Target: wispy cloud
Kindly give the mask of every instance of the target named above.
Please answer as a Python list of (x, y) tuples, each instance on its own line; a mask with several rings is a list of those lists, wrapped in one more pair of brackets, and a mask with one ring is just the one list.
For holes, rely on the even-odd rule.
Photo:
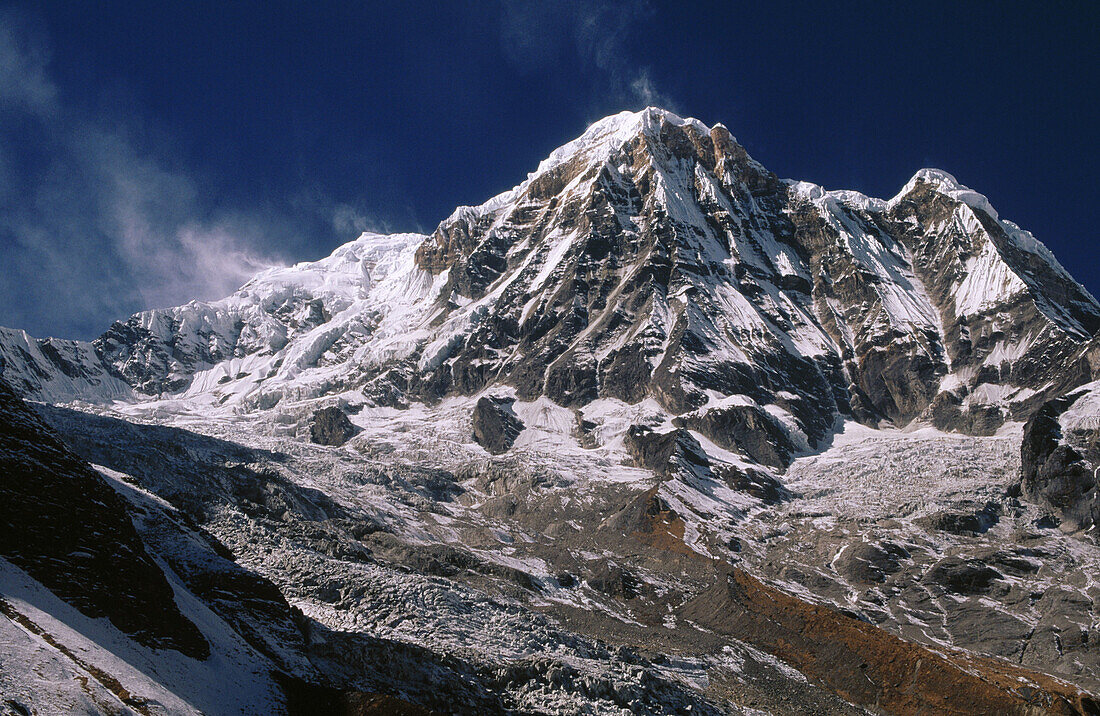
[(423, 229), (410, 206), (408, 218), (399, 224), (371, 210), (360, 203), (337, 200), (315, 186), (313, 188), (299, 191), (292, 199), (292, 208), (301, 214), (316, 217), (331, 229), (339, 241), (351, 241), (366, 231), (384, 234), (413, 230), (423, 233)]
[(9, 108), (18, 108), (38, 114), (49, 112), (54, 108), (57, 95), (57, 90), (47, 71), (50, 55), (49, 47), (42, 34), (31, 30), (24, 19), (9, 8), (0, 8), (0, 105)]
[(648, 69), (644, 69), (631, 80), (631, 91), (645, 106), (657, 106), (675, 111), (678, 109), (673, 99), (668, 95), (657, 89), (650, 77)]
[(501, 39), (505, 54), (520, 71), (533, 72), (550, 69), (560, 60), (574, 58), (594, 72), (601, 80), (599, 90), (619, 102), (636, 106), (657, 105), (674, 109), (675, 103), (670, 96), (656, 88), (649, 67), (635, 61), (631, 51), (631, 38), (638, 28), (655, 17), (655, 8), (646, 0), (607, 0), (592, 2), (573, 0), (519, 0), (502, 4)]
[(0, 323), (36, 330), (43, 328), (86, 337), (104, 329), (110, 321), (141, 309), (225, 296), (261, 269), (281, 261), (264, 238), (277, 228), (270, 217), (247, 216), (210, 209), (199, 199), (198, 180), (143, 146), (144, 126), (87, 113), (68, 103), (51, 78), (48, 38), (8, 10), (0, 15), (0, 169), (0, 245), (6, 264), (0, 280)]

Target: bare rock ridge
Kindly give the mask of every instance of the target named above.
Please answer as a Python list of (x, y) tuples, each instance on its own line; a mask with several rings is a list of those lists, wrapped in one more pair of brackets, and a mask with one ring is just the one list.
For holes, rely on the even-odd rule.
[(677, 417), (673, 422), (678, 426), (696, 430), (709, 438), (721, 447), (744, 455), (754, 462), (776, 468), (785, 468), (798, 449), (777, 419), (756, 405), (731, 405), (702, 411), (694, 411)]

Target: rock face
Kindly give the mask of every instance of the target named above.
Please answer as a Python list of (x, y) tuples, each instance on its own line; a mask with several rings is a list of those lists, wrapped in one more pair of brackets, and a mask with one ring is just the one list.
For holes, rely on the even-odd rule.
[(977, 534), (984, 533), (998, 522), (998, 509), (994, 502), (979, 506), (975, 505), (972, 510), (958, 510), (942, 511), (919, 519), (918, 523), (932, 529), (958, 534)]
[(314, 412), (310, 426), (310, 438), (313, 443), (331, 446), (341, 446), (356, 433), (356, 429), (347, 416), (339, 407), (332, 406)]
[(1045, 403), (1025, 425), (1021, 453), (1021, 488), (1025, 496), (1052, 509), (1066, 528), (1076, 530), (1089, 529), (1100, 522), (1100, 495), (1097, 482), (1097, 470), (1100, 463), (1100, 385), (1093, 383), (1069, 394)]
[(117, 628), (147, 646), (176, 650), (198, 660), (210, 655), (210, 647), (198, 628), (179, 611), (166, 577), (150, 557), (129, 518), (125, 504), (96, 472), (74, 456), (4, 381), (0, 380), (0, 555), (11, 561), (90, 618), (107, 617)]
[(890, 542), (874, 543), (862, 542), (846, 549), (834, 563), (838, 571), (857, 583), (872, 584), (884, 582), (888, 575), (898, 572), (902, 567), (903, 562), (911, 555), (903, 546)]
[(132, 387), (115, 374), (101, 361), (90, 343), (53, 339), (34, 339), (22, 331), (0, 328), (0, 373), (18, 395), (32, 397), (37, 400), (62, 402), (78, 399), (99, 401), (134, 397)]
[(674, 424), (700, 432), (721, 447), (739, 453), (760, 464), (778, 468), (786, 467), (797, 449), (779, 421), (755, 405), (731, 405), (688, 413), (673, 420)]
[(510, 449), (524, 427), (523, 423), (515, 414), (511, 407), (513, 401), (506, 399), (483, 397), (475, 404), (472, 417), (473, 439), (492, 454), (499, 455)]
[(698, 441), (686, 430), (678, 429), (667, 432), (658, 432), (644, 425), (632, 425), (624, 437), (624, 445), (636, 464), (663, 476), (667, 476), (679, 471), (689, 471), (693, 468), (709, 469), (710, 464)]
[(962, 560), (955, 558), (950, 558), (941, 561), (934, 566), (926, 576), (927, 583), (937, 585), (949, 592), (957, 594), (983, 594), (989, 592), (996, 580), (1002, 579), (1003, 575), (983, 561), (977, 560)]

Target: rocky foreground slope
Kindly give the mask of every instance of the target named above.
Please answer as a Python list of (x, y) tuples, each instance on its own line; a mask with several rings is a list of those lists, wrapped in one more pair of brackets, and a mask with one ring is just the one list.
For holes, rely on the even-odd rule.
[[(348, 710), (386, 696), (438, 712), (600, 713), (1096, 713), (1100, 679), (1096, 468), (1100, 455), (1100, 306), (1040, 243), (944, 172), (923, 169), (889, 201), (778, 179), (745, 153), (726, 129), (650, 109), (606, 118), (554, 153), (520, 185), (478, 207), (461, 207), (430, 235), (364, 235), (323, 260), (263, 272), (227, 299), (136, 314), (90, 343), (43, 339), (0, 328), (0, 372), (10, 385), (3, 457), (6, 643), (22, 644), (15, 674), (25, 676), (47, 657), (57, 670), (35, 702), (13, 677), (0, 682), (4, 699), (44, 713), (61, 698), (86, 710), (271, 712), (323, 694), (329, 709)], [(223, 661), (256, 675), (254, 706), (210, 700), (203, 669)], [(136, 597), (154, 601), (146, 627), (118, 622), (112, 612)], [(119, 643), (151, 665), (140, 679), (110, 658)], [(103, 554), (126, 554), (126, 572), (102, 569)], [(64, 523), (74, 548), (50, 537)], [(34, 415), (14, 394), (39, 402)]]

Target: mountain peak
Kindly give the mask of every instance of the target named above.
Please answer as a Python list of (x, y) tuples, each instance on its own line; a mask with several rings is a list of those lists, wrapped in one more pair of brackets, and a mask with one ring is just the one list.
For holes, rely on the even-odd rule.
[(932, 168), (922, 168), (916, 172), (896, 196), (887, 201), (887, 208), (893, 207), (912, 192), (918, 185), (925, 184), (931, 186), (936, 192), (949, 197), (966, 205), (973, 209), (982, 211), (995, 220), (999, 220), (999, 215), (985, 196), (962, 184), (951, 174), (943, 170)]
[(656, 137), (663, 123), (683, 128), (689, 126), (706, 135), (711, 131), (702, 121), (692, 118), (684, 118), (668, 110), (651, 106), (639, 111), (625, 111), (605, 117), (593, 123), (576, 139), (556, 149), (527, 179), (538, 176), (579, 155), (592, 154), (603, 158), (641, 134)]
[[(22, 536), (0, 558), (1, 613), (15, 624), (17, 676), (0, 679), (1, 701), (23, 680), (39, 689), (41, 664), (83, 686), (118, 691), (92, 668), (162, 663), (121, 639), (157, 635), (150, 647), (211, 658), (166, 662), (172, 686), (217, 671), (207, 706), (233, 712), (217, 696), (270, 672), (300, 695), (351, 704), (375, 689), (426, 690), (425, 708), (579, 712), (730, 713), (741, 706), (717, 701), (728, 691), (763, 708), (835, 713), (859, 710), (824, 700), (830, 689), (859, 708), (934, 710), (947, 700), (981, 712), (1086, 712), (1093, 701), (1055, 701), (1059, 692), (969, 652), (944, 656), (941, 645), (985, 650), (1029, 665), (1100, 685), (1100, 660), (1087, 661), (1095, 616), (1090, 585), (1073, 575), (1100, 572), (1100, 560), (1053, 525), (1082, 531), (1100, 523), (1093, 473), (1100, 458), (1100, 307), (1031, 235), (996, 216), (986, 199), (941, 170), (921, 169), (891, 201), (780, 179), (750, 158), (725, 129), (653, 107), (603, 118), (556, 151), (517, 187), (477, 207), (460, 208), (430, 235), (365, 233), (320, 260), (266, 270), (227, 298), (135, 314), (90, 343), (42, 340), (0, 327), (0, 471), (1, 529)], [(46, 587), (87, 600), (107, 621), (68, 620)], [(116, 593), (157, 619), (120, 621), (108, 602)], [(33, 399), (98, 405), (31, 409), (3, 386)], [(655, 632), (683, 667), (649, 657)], [(923, 690), (891, 685), (919, 668)], [(599, 642), (558, 630), (558, 622), (590, 630)], [(189, 705), (148, 690), (140, 702)], [(120, 552), (132, 569), (102, 570)], [(396, 653), (402, 672), (392, 680), (384, 668)], [(716, 677), (738, 688), (699, 691)], [(23, 550), (25, 533), (50, 549)], [(61, 514), (80, 528), (57, 533)], [(100, 634), (102, 657), (85, 647)], [(265, 712), (285, 705), (254, 699)], [(103, 589), (84, 583), (103, 572)], [(129, 694), (138, 677), (121, 674)]]
[[(693, 154), (698, 158), (706, 154), (710, 165), (728, 158), (750, 167), (750, 173), (774, 179), (767, 170), (749, 156), (723, 125), (717, 124), (712, 128), (697, 119), (682, 117), (670, 111), (656, 107), (648, 107), (639, 111), (625, 111), (605, 117), (593, 123), (577, 138), (555, 149), (523, 182), (477, 206), (460, 206), (436, 228), (433, 238), (459, 224), (473, 226), (481, 222), (496, 223), (500, 212), (543, 196), (554, 186), (553, 193), (575, 189), (574, 182), (590, 182), (596, 179), (602, 167), (614, 165), (613, 173), (620, 171), (624, 151), (629, 155), (640, 140), (642, 148), (666, 147), (649, 158), (662, 162)], [(448, 246), (439, 251), (425, 250), (419, 255), (432, 270), (443, 270), (452, 256), (454, 247)], [(760, 180), (752, 178), (753, 184), (761, 184)]]
[(596, 131), (601, 133), (609, 129), (645, 129), (658, 124), (663, 121), (678, 126), (692, 125), (704, 131), (709, 131), (708, 127), (698, 119), (687, 117), (683, 117), (669, 110), (654, 106), (650, 106), (641, 110), (635, 111), (623, 111), (603, 118), (591, 124), (582, 137)]
[(937, 184), (947, 190), (968, 190), (968, 187), (963, 186), (953, 175), (941, 169), (928, 167), (919, 169), (909, 181), (923, 181)]
[[(940, 169), (921, 169), (890, 202), (801, 182), (782, 182), (747, 155), (724, 128), (651, 107), (605, 117), (554, 152), (520, 184), (477, 207), (460, 207), (430, 235), (363, 236), (322, 261), (267, 272), (224, 301), (143, 314), (113, 328), (92, 346), (73, 346), (57, 361), (48, 347), (0, 354), (36, 391), (71, 392), (69, 373), (92, 376), (105, 396), (118, 383), (149, 393), (189, 391), (249, 405), (355, 390), (366, 400), (401, 403), (506, 386), (526, 401), (543, 396), (560, 405), (577, 408), (602, 397), (632, 404), (651, 396), (672, 415), (686, 414), (733, 396), (750, 396), (754, 409), (779, 408), (797, 444), (825, 438), (838, 414), (864, 421), (928, 419), (943, 427), (982, 431), (1027, 412), (1031, 397), (1058, 380), (1043, 368), (1076, 353), (1100, 323), (1100, 307), (1029, 233), (999, 219), (986, 199)], [(990, 398), (966, 393), (988, 382), (1000, 386)], [(57, 380), (38, 380), (38, 365)]]

